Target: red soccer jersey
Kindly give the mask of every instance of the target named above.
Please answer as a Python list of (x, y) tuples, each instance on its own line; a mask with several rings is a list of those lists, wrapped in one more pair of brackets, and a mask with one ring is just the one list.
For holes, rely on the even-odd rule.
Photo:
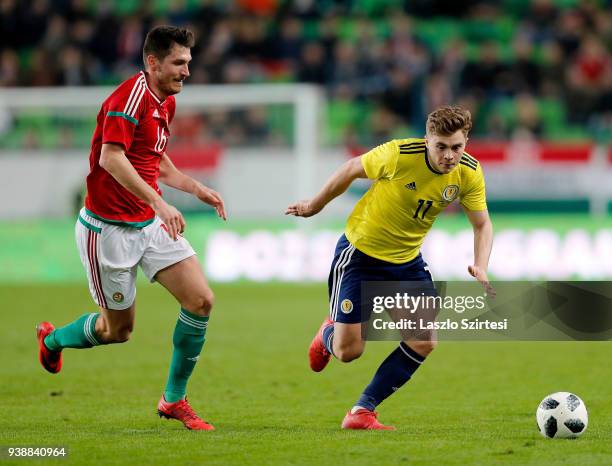
[(104, 101), (97, 117), (97, 123), (92, 140), (90, 156), (90, 172), (87, 178), (87, 196), (84, 205), (92, 216), (111, 223), (121, 223), (140, 227), (152, 222), (155, 215), (153, 209), (118, 183), (113, 176), (99, 165), (102, 145), (106, 143), (113, 143), (122, 146), (126, 156), (143, 180), (161, 194), (157, 182), (161, 157), (165, 151), (169, 135), (169, 124), (174, 116), (176, 105), (174, 97), (169, 95), (163, 102), (148, 88), (145, 72), (141, 72), (125, 81)]

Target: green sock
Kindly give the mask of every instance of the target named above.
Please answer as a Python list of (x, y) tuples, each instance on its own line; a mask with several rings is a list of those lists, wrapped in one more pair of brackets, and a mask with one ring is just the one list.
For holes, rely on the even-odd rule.
[(65, 348), (90, 348), (101, 344), (95, 331), (95, 325), (100, 313), (87, 313), (71, 323), (55, 330), (45, 337), (44, 344), (52, 351), (59, 351)]
[(181, 308), (175, 329), (173, 337), (174, 350), (167, 383), (164, 394), (166, 401), (171, 402), (176, 402), (185, 397), (186, 389), (186, 385), (198, 359), (204, 343), (209, 317), (199, 316)]

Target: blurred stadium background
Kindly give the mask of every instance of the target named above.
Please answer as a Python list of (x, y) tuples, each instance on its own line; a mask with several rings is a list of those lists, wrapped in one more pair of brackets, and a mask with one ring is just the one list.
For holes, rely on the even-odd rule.
[[(367, 185), (357, 185), (315, 219), (297, 222), (283, 217), (286, 204), (311, 195), (339, 163), (393, 137), (422, 136), (427, 112), (448, 101), (468, 106), (476, 121), (467, 150), (482, 162), (487, 180), (489, 207), (497, 230), (490, 271), (498, 279), (555, 278), (605, 279), (612, 277), (612, 13), (610, 0), (403, 1), (399, 0), (240, 0), (232, 1), (198, 0), (143, 1), (137, 0), (1, 0), (0, 5), (0, 231), (0, 282), (85, 282), (73, 241), (73, 221), (83, 198), (83, 181), (88, 169), (89, 143), (100, 103), (117, 84), (141, 68), (141, 48), (145, 33), (154, 24), (167, 23), (192, 27), (197, 36), (189, 82), (179, 99), (168, 152), (178, 166), (223, 193), (231, 218), (225, 225), (209, 211), (180, 193), (165, 189), (167, 198), (188, 214), (188, 235), (212, 281), (324, 282), (335, 242), (348, 212)], [(436, 278), (466, 278), (473, 245), (469, 226), (455, 205), (437, 224), (424, 249)]]
[[(339, 431), (339, 421), (391, 348), (392, 342), (371, 343), (365, 356), (349, 366), (333, 362), (323, 375), (307, 369), (306, 349), (327, 308), (326, 280), (333, 249), (349, 211), (368, 184), (357, 184), (313, 219), (290, 219), (282, 214), (291, 201), (311, 196), (338, 164), (392, 137), (422, 136), (428, 111), (449, 101), (469, 107), (476, 120), (467, 150), (482, 162), (487, 180), (489, 205), (496, 232), (490, 270), (496, 279), (612, 279), (612, 10), (610, 0), (352, 0), (152, 0), (0, 0), (0, 308), (4, 313), (0, 341), (1, 445), (68, 445), (70, 464), (533, 464), (612, 464), (609, 345), (604, 342), (443, 342), (412, 382), (382, 406), (382, 419), (399, 427), (391, 436)], [(209, 436), (188, 435), (178, 423), (159, 422), (153, 407), (166, 377), (177, 304), (160, 286), (139, 284), (137, 330), (129, 344), (66, 352), (63, 372), (55, 378), (44, 373), (37, 362), (33, 324), (48, 319), (60, 326), (93, 307), (74, 242), (75, 211), (82, 205), (90, 142), (99, 105), (117, 84), (141, 68), (141, 47), (147, 29), (160, 22), (188, 26), (197, 33), (190, 79), (180, 95), (168, 152), (179, 167), (223, 193), (231, 219), (224, 224), (209, 210), (179, 193), (164, 188), (165, 196), (187, 214), (187, 235), (213, 284), (217, 308), (202, 357), (188, 387), (191, 403), (219, 428)], [(436, 223), (423, 251), (436, 279), (468, 279), (466, 267), (472, 260), (472, 234), (469, 224), (455, 204)], [(534, 410), (544, 395), (563, 389), (583, 397), (592, 417), (588, 432), (576, 443), (542, 439), (535, 428)]]

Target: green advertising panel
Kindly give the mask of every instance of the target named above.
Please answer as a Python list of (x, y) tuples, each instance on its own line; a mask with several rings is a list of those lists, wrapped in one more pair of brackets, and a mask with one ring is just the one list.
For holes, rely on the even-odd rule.
[[(336, 241), (342, 232), (343, 223), (317, 223), (311, 220), (247, 221), (230, 221), (226, 223), (207, 215), (188, 216), (185, 235), (196, 251), (211, 281), (233, 281), (237, 280), (295, 282), (310, 281), (325, 282)], [(612, 221), (610, 217), (600, 219), (579, 215), (498, 215), (493, 217), (495, 236), (490, 271), (492, 277), (506, 280), (529, 279), (579, 279), (600, 280), (612, 277)], [(62, 282), (83, 281), (85, 277), (74, 241), (74, 220), (67, 219), (58, 221), (14, 222), (0, 224), (0, 282)], [(437, 279), (467, 279), (466, 268), (471, 260), (472, 242), (470, 225), (463, 215), (448, 215), (438, 220), (423, 246), (423, 254)]]

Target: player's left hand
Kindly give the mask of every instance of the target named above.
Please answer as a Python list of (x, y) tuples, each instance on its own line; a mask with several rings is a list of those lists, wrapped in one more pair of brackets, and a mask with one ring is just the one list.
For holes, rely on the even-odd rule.
[(318, 208), (315, 208), (310, 200), (303, 200), (288, 206), (285, 212), (285, 215), (292, 215), (298, 217), (310, 217), (318, 213), (322, 209)]
[(217, 215), (221, 218), (226, 221), (227, 219), (227, 214), (225, 209), (224, 202), (222, 198), (219, 193), (205, 186), (200, 186), (202, 187), (198, 190), (197, 197), (203, 202), (210, 205), (216, 209)]
[(496, 294), (495, 289), (491, 285), (488, 279), (487, 273), (481, 267), (473, 265), (469, 265), (468, 268), (468, 272), (477, 280), (484, 286), (487, 297), (495, 298)]

